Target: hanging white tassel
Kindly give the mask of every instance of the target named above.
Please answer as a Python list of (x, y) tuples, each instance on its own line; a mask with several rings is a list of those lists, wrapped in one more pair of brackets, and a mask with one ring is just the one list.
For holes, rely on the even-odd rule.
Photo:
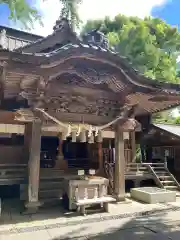
[(88, 140), (89, 145), (90, 144), (94, 143), (94, 137), (93, 133), (92, 133)]
[(65, 141), (67, 137), (67, 130), (64, 130), (62, 133), (62, 140)]
[(72, 138), (72, 142), (76, 142), (76, 132), (74, 130), (71, 134)]
[(81, 129), (79, 125), (78, 130), (76, 134), (76, 136), (79, 136), (81, 131)]
[(69, 123), (67, 133), (67, 137), (71, 136), (70, 135), (72, 130), (71, 131), (71, 127)]
[(68, 125), (68, 128), (64, 130), (63, 129), (62, 136), (62, 140), (66, 140), (66, 138), (70, 136), (71, 132), (71, 127), (72, 126)]
[(98, 133), (99, 131), (97, 126), (95, 129), (95, 137), (99, 136), (98, 135)]
[(89, 128), (88, 137), (90, 138), (93, 132), (91, 131), (93, 130), (91, 124)]
[(80, 142), (85, 143), (87, 141), (86, 136), (86, 131), (84, 130), (80, 132)]

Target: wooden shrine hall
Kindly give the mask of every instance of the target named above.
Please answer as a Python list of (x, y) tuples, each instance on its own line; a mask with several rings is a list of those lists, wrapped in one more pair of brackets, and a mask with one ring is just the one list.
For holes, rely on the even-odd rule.
[[(147, 131), (151, 122), (151, 114), (180, 105), (180, 86), (156, 81), (146, 77), (133, 68), (126, 58), (122, 57), (109, 47), (106, 37), (100, 31), (93, 31), (79, 38), (71, 29), (66, 18), (57, 21), (52, 34), (25, 46), (11, 51), (2, 44), (5, 40), (1, 41), (0, 60), (0, 122), (1, 132), (10, 134), (11, 143), (17, 142), (18, 136), (23, 136), (23, 141), (18, 146), (5, 144), (4, 138), (0, 138), (0, 166), (1, 170), (0, 181), (1, 185), (21, 184), (21, 199), (25, 200), (25, 206), (28, 211), (35, 211), (42, 204), (41, 195), (46, 191), (44, 187), (54, 183), (59, 191), (58, 196), (68, 196), (69, 208), (73, 209), (72, 205), (85, 205), (85, 198), (90, 205), (96, 198), (96, 202), (121, 201), (125, 199), (125, 191), (126, 165), (135, 164), (136, 148), (135, 132), (138, 131), (139, 140)], [(42, 149), (43, 136), (54, 136), (58, 137), (57, 153), (51, 154), (51, 159)], [(114, 164), (114, 174), (110, 193), (109, 191), (110, 177), (107, 169), (109, 165), (104, 164), (106, 158)], [(107, 149), (112, 149), (113, 156), (107, 156)], [(53, 197), (53, 190), (51, 186), (48, 191), (49, 196)], [(49, 140), (48, 145), (52, 148), (56, 145)], [(1, 39), (7, 37), (1, 34)], [(50, 164), (50, 168), (45, 167)]]

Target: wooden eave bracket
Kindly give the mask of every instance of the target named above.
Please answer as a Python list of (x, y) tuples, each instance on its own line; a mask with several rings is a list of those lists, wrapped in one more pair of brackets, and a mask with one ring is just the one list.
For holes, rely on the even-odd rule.
[(140, 129), (142, 128), (140, 123), (136, 120), (134, 118), (130, 118), (126, 120), (120, 127), (120, 131), (126, 132), (130, 132), (136, 130), (136, 129)]
[(27, 109), (20, 109), (16, 111), (15, 114), (14, 120), (21, 122), (31, 122), (37, 118), (31, 110)]

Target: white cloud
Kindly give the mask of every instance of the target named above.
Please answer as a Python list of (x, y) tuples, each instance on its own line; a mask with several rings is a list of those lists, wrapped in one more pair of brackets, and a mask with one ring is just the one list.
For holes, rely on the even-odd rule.
[(175, 118), (180, 116), (180, 112), (178, 108), (174, 108), (176, 109), (173, 109), (171, 113), (172, 117), (174, 117)]
[[(142, 18), (150, 15), (151, 11), (154, 6), (161, 6), (169, 0), (113, 0), (109, 1), (105, 0), (83, 0), (83, 2), (79, 9), (79, 13), (81, 18), (84, 22), (89, 19), (98, 19), (107, 16), (113, 17), (119, 13), (124, 14), (128, 16), (137, 16)], [(42, 1), (44, 0), (39, 0), (38, 7), (42, 10), (43, 16), (44, 27), (36, 26), (33, 32), (44, 35), (51, 34), (53, 26), (59, 15), (61, 7), (60, 0), (50, 0)]]
[(178, 56), (176, 60), (177, 64), (178, 63), (180, 62), (180, 56)]

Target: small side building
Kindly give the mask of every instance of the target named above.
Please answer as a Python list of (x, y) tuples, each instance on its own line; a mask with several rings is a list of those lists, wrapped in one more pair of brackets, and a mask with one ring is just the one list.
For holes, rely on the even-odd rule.
[[(152, 159), (155, 163), (155, 161), (159, 161), (163, 162), (163, 161), (167, 160), (167, 164), (168, 168), (173, 175), (180, 181), (180, 125), (166, 124), (161, 124), (157, 123), (159, 124), (153, 124), (151, 125), (151, 129), (148, 134), (148, 138), (147, 139), (146, 144), (152, 152)], [(148, 161), (151, 159), (147, 160)]]

